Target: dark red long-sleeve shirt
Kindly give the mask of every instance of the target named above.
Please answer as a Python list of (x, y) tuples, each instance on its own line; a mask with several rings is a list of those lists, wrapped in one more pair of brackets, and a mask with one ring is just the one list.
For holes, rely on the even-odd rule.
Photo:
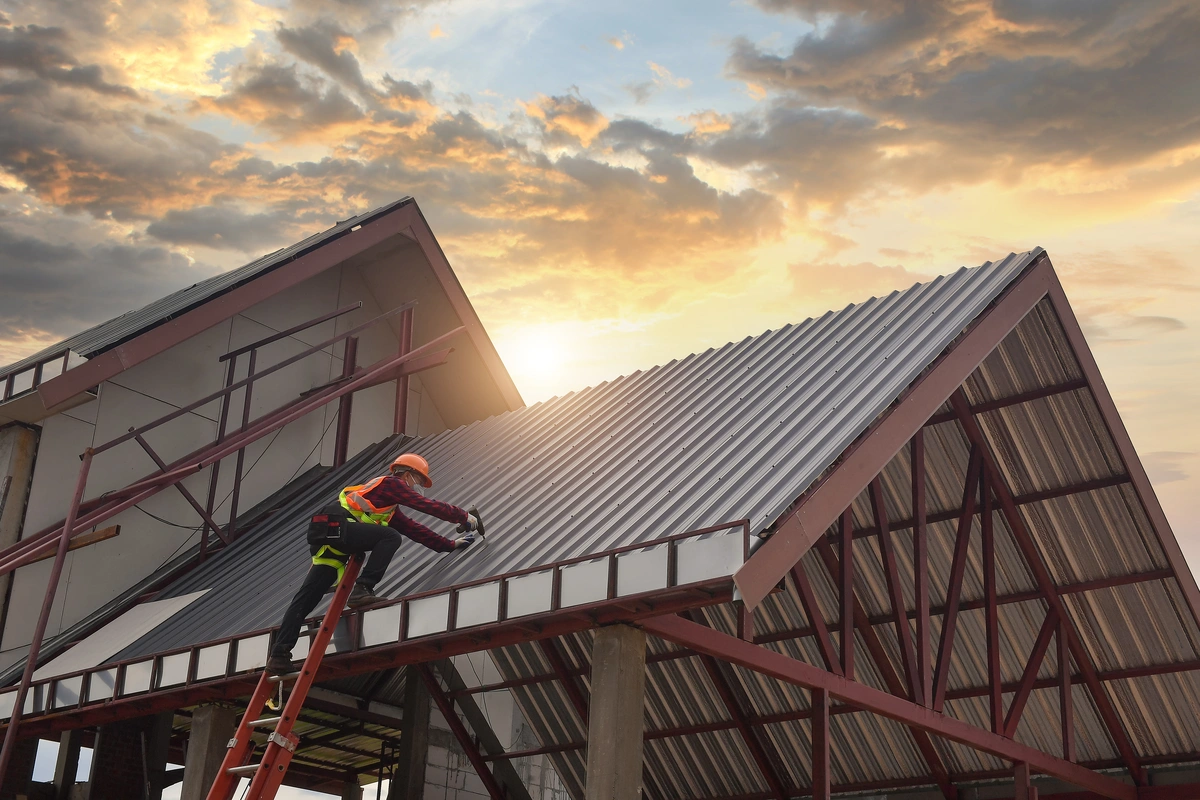
[[(468, 512), (456, 506), (425, 497), (407, 485), (402, 478), (387, 476), (376, 487), (361, 495), (378, 509), (394, 505), (404, 506), (456, 524), (466, 524)], [(438, 552), (448, 552), (454, 549), (454, 541), (441, 536), (425, 526), (407, 516), (397, 509), (388, 525), (413, 541)]]

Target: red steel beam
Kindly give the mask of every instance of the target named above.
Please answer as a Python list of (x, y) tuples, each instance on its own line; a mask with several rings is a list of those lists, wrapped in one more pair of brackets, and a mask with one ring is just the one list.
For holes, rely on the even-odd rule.
[[(1058, 590), (1060, 595), (1081, 593), (1145, 582), (1174, 579), (1170, 568), (1161, 569), (1059, 585)], [(795, 627), (756, 636), (755, 643), (764, 643), (818, 635), (813, 626)], [(1042, 599), (1042, 594), (1035, 590), (997, 596), (997, 604), (1002, 605), (1029, 602)], [(957, 611), (977, 610), (985, 607), (986, 599), (960, 601)], [(893, 620), (891, 614), (870, 615), (869, 620), (872, 626), (892, 624)], [(948, 607), (941, 605), (930, 608), (930, 616), (940, 616), (946, 613)], [(910, 610), (905, 613), (911, 619), (917, 619), (917, 610)], [(826, 627), (831, 631), (840, 630), (839, 625), (830, 624)]]
[(1130, 438), (1070, 304), (1056, 275), (1050, 270), (1048, 296), (1106, 427), (1133, 485), (1135, 493), (1155, 532), (1189, 606), (1194, 619), (1200, 622), (1200, 588), (1186, 560)]
[(735, 574), (735, 580), (749, 607), (757, 606), (773, 589), (775, 585), (875, 477), (945, 401), (1045, 295), (1054, 275), (1047, 256), (1043, 252), (1006, 288), (988, 309), (978, 316), (959, 337), (841, 455), (838, 466), (809, 488), (791, 511), (777, 523), (776, 531)]
[(986, 465), (981, 468), (981, 519), (983, 576), (985, 603), (985, 629), (988, 683), (991, 688), (989, 703), (992, 730), (998, 733), (1002, 731), (1004, 713), (1003, 706), (998, 609), (997, 602), (995, 543), (993, 523), (992, 495), (988, 480), (988, 471)]
[[(430, 349), (461, 330), (456, 329), (411, 352), (408, 356), (384, 359), (366, 369), (353, 380), (296, 401), (258, 420), (246, 430), (217, 443), (207, 446), (175, 462), (170, 472), (159, 474), (126, 487), (118, 492), (121, 499), (102, 501), (102, 505), (77, 520), (73, 535), (93, 526), (146, 499), (166, 487), (217, 462), (259, 438), (282, 427), (340, 396), (357, 390), (372, 380), (376, 374), (393, 369), (398, 365), (413, 361)], [(27, 563), (28, 554), (9, 556), (0, 565), (0, 574), (4, 574)], [(64, 529), (60, 525), (50, 530), (45, 536), (56, 535)], [(443, 360), (452, 350), (445, 350), (441, 352)], [(35, 547), (29, 552), (36, 552), (39, 548)]]
[[(930, 606), (928, 556), (928, 539), (926, 525), (926, 471), (924, 438), (923, 431), (917, 431), (910, 444), (910, 468), (912, 484), (914, 589), (915, 598), (917, 683), (920, 690), (919, 701), (928, 706), (932, 700), (932, 671), (930, 641)], [(904, 615), (906, 621), (908, 616), (906, 611)]]
[(929, 708), (940, 712), (943, 708), (953, 650), (959, 606), (969, 547), (970, 535), (974, 517), (975, 498), (978, 490), (978, 479), (981, 461), (978, 447), (973, 446), (970, 453), (965, 482), (961, 516), (959, 520), (955, 548), (948, 581), (946, 611), (942, 628), (933, 684), (933, 693)]
[[(1130, 483), (1128, 475), (1120, 474), (1033, 492), (1013, 497), (1014, 505), (1020, 506), (1057, 498), (1080, 494)], [(960, 507), (927, 514), (926, 524), (939, 523), (958, 519), (963, 511), (961, 505)], [(874, 526), (854, 529), (853, 535), (855, 539), (872, 537), (878, 535), (878, 529)], [(905, 518), (891, 522), (891, 528), (896, 531), (913, 527), (914, 520)], [(829, 535), (836, 541), (840, 540), (840, 533)]]
[(408, 234), (419, 246), (456, 315), (466, 329), (467, 334), (496, 385), (498, 393), (509, 410), (517, 410), (525, 405), (517, 388), (494, 346), (473, 305), (463, 290), (446, 257), (417, 204), (413, 203), (406, 209), (409, 216), (409, 227)]
[(1047, 613), (1019, 684), (1019, 687), (1010, 703), (1009, 709), (1003, 725), (1002, 733), (1010, 738), (1014, 737), (1026, 704), (1030, 695), (1049, 646), (1051, 638), (1060, 624), (1057, 614), (1051, 610)]
[(810, 689), (826, 690), (832, 696), (870, 712), (1012, 762), (1025, 762), (1038, 771), (1114, 800), (1137, 800), (1137, 788), (1126, 783), (1047, 754), (1015, 741), (946, 716), (895, 695), (868, 687), (775, 652), (672, 615), (644, 619), (640, 626), (648, 632), (666, 640), (790, 684)]
[(792, 567), (791, 576), (804, 611), (812, 625), (826, 669), (837, 674), (843, 674), (841, 662), (819, 608), (816, 597), (802, 562), (799, 562)]
[[(970, 412), (974, 415), (1017, 405), (1055, 395), (1088, 388), (1087, 379), (1080, 378), (1032, 390), (1018, 394), (985, 402), (970, 406)], [(926, 423), (926, 427), (952, 421), (957, 418), (953, 410), (933, 415)]]
[(812, 784), (811, 789), (813, 800), (831, 800), (830, 742), (829, 722), (830, 712), (830, 695), (826, 689), (813, 689), (811, 693), (812, 717), (811, 727), (812, 733)]
[(218, 362), (225, 362), (245, 353), (258, 349), (285, 338), (361, 308), (363, 304), (361, 300), (354, 303), (316, 317), (287, 329), (270, 335), (226, 353), (218, 358)]
[(447, 722), (487, 790), (491, 800), (504, 800), (504, 794), (471, 736), (454, 710), (452, 703), (445, 695), (442, 688), (426, 664), (421, 664), (417, 667), (439, 710)]
[(887, 515), (880, 478), (876, 477), (869, 485), (869, 496), (874, 518), (880, 531), (879, 546), (881, 561), (884, 566), (887, 590), (898, 643), (900, 650), (909, 699), (923, 703), (911, 637), (893, 543), (888, 526)]
[(306, 280), (399, 233), (411, 223), (413, 201), (362, 224), (360, 231), (347, 232), (290, 262), (260, 276), (119, 345), (40, 385), (37, 390), (46, 408), (51, 408), (190, 338), (246, 309)]
[[(405, 434), (407, 429), (409, 382), (408, 376), (401, 376), (396, 379), (395, 409), (393, 434)], [(399, 355), (405, 355), (412, 349), (413, 329), (413, 308), (408, 308), (401, 314), (398, 348)]]
[(986, 467), (992, 490), (1000, 501), (1001, 509), (1010, 530), (1048, 604), (1066, 623), (1067, 638), (1071, 652), (1092, 695), (1098, 711), (1133, 779), (1139, 785), (1144, 785), (1145, 778), (1128, 736), (1107, 694), (1098, 679), (1089, 655), (1071, 623), (1070, 618), (1041, 555), (1019, 512), (1012, 501), (1012, 494), (1001, 477), (996, 460), (988, 446), (976, 419), (967, 412), (965, 397), (960, 389), (951, 396), (951, 402), (959, 416), (960, 425), (972, 445), (979, 448)]
[[(649, 598), (616, 598), (540, 614), (373, 647), (369, 650), (327, 655), (322, 662), (317, 681), (323, 682), (490, 649), (575, 633), (610, 624), (633, 623), (646, 617), (732, 602), (732, 582), (716, 579), (710, 582), (684, 588), (668, 590)], [(258, 677), (254, 672), (203, 683), (45, 713), (24, 723), (26, 735), (43, 735), (171, 710), (213, 700), (226, 700), (250, 694)]]
[(569, 700), (579, 716), (586, 733), (589, 723), (589, 711), (587, 702), (583, 695), (556, 642), (552, 639), (542, 639), (537, 642), (554, 671), (554, 678), (560, 682)]
[(37, 662), (38, 656), (54, 601), (69, 545), (70, 535), (74, 528), (77, 514), (83, 497), (93, 457), (93, 450), (89, 447), (84, 452), (75, 490), (68, 512), (48, 580), (42, 606), (35, 627), (26, 661), (15, 698), (13, 712), (8, 724), (0, 754), (0, 786), (2, 786), (16, 741), (27, 694)]
[[(175, 487), (201, 518), (204, 523), (213, 530), (213, 532), (227, 544), (231, 542), (207, 511), (195, 498), (183, 483), (176, 483)], [(141, 434), (137, 434), (134, 439), (159, 467), (162, 472), (168, 472), (168, 466), (152, 448)]]
[(854, 566), (853, 537), (848, 535), (853, 526), (853, 513), (848, 505), (843, 511), (841, 517), (841, 527), (843, 534), (841, 548), (840, 568), (838, 574), (840, 593), (840, 621), (842, 656), (842, 674), (849, 679), (854, 679), (854, 661), (855, 631), (854, 612), (856, 601), (853, 587), (854, 581)]
[(1072, 689), (1071, 663), (1069, 645), (1069, 634), (1067, 630), (1067, 621), (1060, 618), (1056, 641), (1059, 663), (1060, 721), (1061, 726), (1063, 759), (1076, 762), (1076, 755), (1074, 733), (1074, 717)]
[[(339, 401), (337, 425), (335, 435), (333, 462), (333, 467), (340, 467), (347, 460), (352, 417), (353, 394), (342, 395)], [(346, 380), (351, 379), (357, 368), (357, 353), (358, 337), (351, 336), (346, 339), (344, 345), (342, 378)]]
[(1014, 765), (1014, 800), (1037, 800), (1038, 795), (1036, 787), (1032, 786), (1030, 780), (1030, 769), (1028, 764), (1024, 762), (1019, 762)]
[(792, 794), (784, 785), (773, 764), (781, 762), (777, 755), (773, 761), (768, 755), (764, 746), (748, 723), (743, 709), (744, 705), (735, 694), (734, 687), (721, 672), (716, 660), (710, 656), (700, 655), (700, 661), (716, 692), (744, 743), (749, 751), (752, 759), (770, 790), (775, 800), (786, 800)]
[[(901, 698), (905, 692), (905, 685), (898, 675), (877, 634), (869, 624), (865, 611), (856, 596), (852, 596), (855, 628), (861, 636), (889, 691)], [(931, 774), (947, 800), (955, 800), (958, 794), (940, 757), (926, 732), (910, 726), (911, 735)], [(817, 545), (819, 554), (831, 575), (837, 575), (840, 566), (832, 547), (826, 540), (820, 540)]]

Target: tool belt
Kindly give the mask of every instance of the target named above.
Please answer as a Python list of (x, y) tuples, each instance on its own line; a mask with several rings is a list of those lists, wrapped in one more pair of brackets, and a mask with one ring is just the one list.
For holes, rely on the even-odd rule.
[(343, 542), (344, 525), (352, 519), (340, 506), (332, 505), (326, 507), (310, 519), (307, 532), (307, 540), (310, 547), (317, 548), (328, 545), (336, 547)]
[(310, 519), (307, 536), (314, 565), (329, 566), (337, 571), (337, 584), (341, 581), (350, 554), (343, 549), (344, 525), (351, 519), (339, 506), (328, 506)]

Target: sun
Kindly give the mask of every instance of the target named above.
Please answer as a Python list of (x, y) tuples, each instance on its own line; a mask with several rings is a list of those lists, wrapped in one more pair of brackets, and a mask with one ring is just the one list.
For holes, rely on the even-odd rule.
[(510, 374), (527, 400), (541, 399), (562, 391), (563, 372), (569, 360), (569, 345), (565, 331), (550, 325), (535, 325), (521, 328), (497, 338), (496, 346)]

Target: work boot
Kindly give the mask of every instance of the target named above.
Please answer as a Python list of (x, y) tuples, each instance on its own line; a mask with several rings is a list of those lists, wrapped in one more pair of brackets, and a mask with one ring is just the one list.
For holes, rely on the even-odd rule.
[(347, 601), (347, 607), (354, 609), (375, 604), (383, 600), (375, 595), (372, 589), (367, 587), (362, 584), (356, 583), (353, 588)]
[(273, 654), (267, 660), (265, 667), (266, 672), (273, 675), (285, 675), (290, 674), (293, 670), (293, 662), (290, 656), (275, 655)]

